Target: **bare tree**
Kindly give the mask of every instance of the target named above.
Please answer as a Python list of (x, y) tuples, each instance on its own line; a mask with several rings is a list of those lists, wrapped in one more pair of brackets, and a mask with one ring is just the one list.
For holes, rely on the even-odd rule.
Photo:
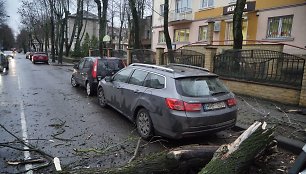
[(6, 10), (5, 1), (4, 0), (0, 0), (0, 25), (4, 23), (5, 22), (7, 18), (7, 14)]
[(234, 42), (233, 49), (242, 49), (243, 38), (242, 29), (242, 16), (246, 1), (247, 0), (237, 0), (236, 5), (236, 7), (234, 11), (233, 24), (233, 32)]
[(136, 4), (135, 0), (129, 0), (129, 4), (131, 11), (133, 19), (133, 48), (135, 49), (139, 49), (140, 47), (140, 37), (139, 33), (140, 35), (139, 24), (139, 16), (136, 8)]
[(169, 6), (169, 0), (165, 0), (164, 9), (164, 34), (166, 42), (167, 47), (169, 54), (169, 59), (170, 63), (174, 63), (174, 58), (172, 48), (171, 38), (170, 37), (168, 27), (168, 22)]
[[(102, 0), (103, 5), (102, 5), (100, 0), (93, 0), (96, 2), (98, 10), (99, 26), (100, 24), (99, 31), (99, 50), (100, 56), (103, 56), (103, 49), (104, 47), (103, 38), (106, 34), (106, 26), (107, 22), (106, 17), (107, 19), (107, 14), (108, 0)], [(101, 6), (103, 6), (103, 10), (102, 8)]]

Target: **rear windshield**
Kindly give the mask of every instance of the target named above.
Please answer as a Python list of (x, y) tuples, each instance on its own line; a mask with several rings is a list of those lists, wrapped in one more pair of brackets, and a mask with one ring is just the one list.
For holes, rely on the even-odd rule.
[(215, 95), (224, 93), (228, 93), (229, 91), (217, 77), (191, 77), (187, 78), (183, 78), (177, 79), (175, 81), (178, 93), (183, 96), (190, 97), (199, 97), (211, 95)]
[(104, 70), (115, 70), (117, 71), (123, 68), (124, 68), (124, 64), (122, 63), (123, 62), (117, 59), (99, 59), (98, 62), (99, 60), (98, 66), (99, 64), (99, 68), (97, 69)]

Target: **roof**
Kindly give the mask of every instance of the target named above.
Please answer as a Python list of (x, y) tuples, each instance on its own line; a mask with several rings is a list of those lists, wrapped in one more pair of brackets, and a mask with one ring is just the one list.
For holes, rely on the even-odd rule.
[(204, 76), (210, 76), (217, 77), (217, 75), (213, 73), (211, 73), (206, 69), (205, 68), (188, 65), (182, 64), (171, 64), (164, 66), (152, 65), (146, 64), (134, 63), (129, 66), (135, 66), (140, 67), (146, 69), (150, 68), (149, 69), (154, 72), (159, 73), (163, 72), (163, 74), (170, 76), (171, 76), (174, 78), (195, 77)]
[[(89, 19), (93, 19), (98, 20), (98, 16), (90, 12), (84, 10), (82, 11), (83, 13), (83, 18), (86, 19), (86, 18)], [(77, 14), (76, 12), (75, 14), (72, 14), (68, 16), (71, 17), (75, 18)]]

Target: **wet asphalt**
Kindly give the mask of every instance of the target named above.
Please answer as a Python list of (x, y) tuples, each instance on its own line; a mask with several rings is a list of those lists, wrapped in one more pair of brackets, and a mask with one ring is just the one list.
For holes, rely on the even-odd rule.
[[(52, 156), (60, 159), (62, 167), (70, 169), (100, 167), (106, 168), (120, 166), (126, 164), (133, 155), (139, 137), (135, 130), (134, 125), (120, 114), (111, 108), (100, 108), (98, 104), (97, 97), (88, 97), (84, 88), (73, 88), (70, 83), (71, 72), (72, 66), (53, 66), (45, 64), (33, 64), (26, 58), (24, 54), (17, 54), (15, 58), (10, 60), (10, 68), (7, 74), (0, 74), (0, 124), (4, 126), (7, 130), (16, 136), (27, 141), (33, 146)], [(139, 156), (145, 155), (162, 150), (182, 145), (191, 144), (221, 144), (230, 142), (230, 139), (223, 138), (228, 136), (227, 132), (218, 135), (178, 141), (163, 139), (155, 139), (150, 142), (142, 141), (139, 152)], [(32, 167), (36, 167), (42, 164), (24, 165), (9, 165), (7, 161), (21, 160), (28, 158), (45, 157), (39, 153), (33, 152), (26, 154), (22, 151), (17, 150), (5, 147), (0, 147), (0, 173), (12, 173), (21, 172)], [(16, 138), (0, 127), (0, 143), (8, 144), (15, 147), (24, 148), (24, 144), (16, 143)], [(55, 170), (52, 164), (52, 166), (39, 170), (47, 173)]]

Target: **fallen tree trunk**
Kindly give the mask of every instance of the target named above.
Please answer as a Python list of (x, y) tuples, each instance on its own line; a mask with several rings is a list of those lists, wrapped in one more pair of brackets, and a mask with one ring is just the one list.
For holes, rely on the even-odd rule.
[[(187, 173), (191, 170), (199, 171), (204, 165), (208, 163), (213, 156), (215, 152), (220, 146), (207, 146), (193, 145), (191, 146), (185, 146), (168, 151), (163, 151), (143, 158), (139, 160), (135, 160), (123, 167), (116, 168), (112, 169), (100, 169), (96, 168), (88, 169), (79, 169), (75, 171), (69, 171), (68, 173), (101, 173), (132, 174), (155, 173), (171, 173), (176, 174), (183, 173), (181, 174)], [(66, 173), (68, 172), (61, 172)]]
[(265, 150), (268, 145), (272, 142), (274, 129), (266, 129), (266, 124), (264, 123), (256, 122), (251, 126), (241, 135), (232, 143), (227, 145), (222, 145), (215, 153), (213, 158), (198, 174), (233, 174), (246, 173), (247, 170), (256, 156)]
[(139, 160), (130, 162), (125, 166), (117, 168), (109, 169), (94, 168), (90, 169), (79, 169), (75, 171), (63, 172), (61, 173), (105, 173), (110, 174), (114, 173), (118, 174), (122, 173), (126, 174), (159, 173), (175, 174), (196, 173), (200, 170), (199, 174), (228, 174), (245, 173), (246, 169), (250, 166), (254, 158), (263, 151), (264, 151), (273, 139), (273, 135), (274, 129), (265, 129), (267, 123), (256, 122), (252, 125), (232, 143), (230, 144), (219, 146), (207, 146), (203, 145), (185, 146), (168, 151), (161, 152), (147, 156)]

